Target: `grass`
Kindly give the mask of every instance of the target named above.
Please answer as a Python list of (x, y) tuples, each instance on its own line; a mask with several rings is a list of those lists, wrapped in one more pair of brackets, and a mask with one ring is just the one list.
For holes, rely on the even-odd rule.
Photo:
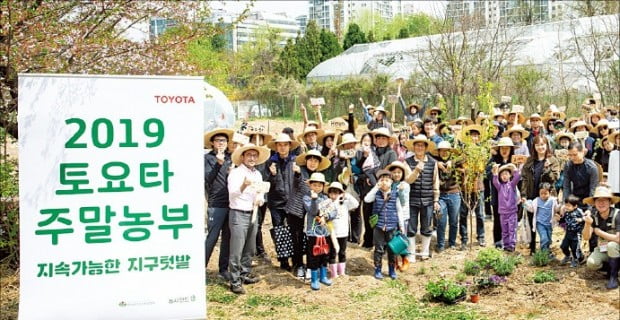
[(426, 274), (427, 271), (425, 267), (420, 267), (420, 268), (416, 270), (415, 274), (418, 275), (422, 275)]
[(238, 296), (230, 291), (226, 288), (222, 286), (218, 285), (208, 286), (207, 302), (213, 302), (225, 304), (230, 304), (236, 300)]
[(271, 295), (265, 294), (259, 295), (250, 295), (246, 301), (246, 305), (250, 307), (268, 306), (273, 307), (289, 307), (293, 305), (293, 303), (290, 297), (286, 296)]

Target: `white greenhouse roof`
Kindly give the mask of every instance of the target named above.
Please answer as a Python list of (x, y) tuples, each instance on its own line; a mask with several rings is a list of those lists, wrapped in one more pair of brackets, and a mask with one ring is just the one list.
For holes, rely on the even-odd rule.
[[(356, 76), (370, 76), (376, 74), (386, 74), (393, 79), (400, 78), (408, 79), (412, 71), (420, 70), (418, 60), (420, 56), (429, 56), (428, 50), (429, 42), (436, 43), (443, 35), (432, 35), (419, 37), (355, 45), (339, 55), (321, 63), (311, 70), (307, 77), (308, 81), (324, 81), (334, 79), (341, 79)], [(561, 48), (565, 51), (574, 49), (570, 24), (574, 22), (577, 26), (576, 31), (577, 35), (588, 34), (591, 24), (595, 30), (602, 32), (612, 32), (618, 38), (618, 22), (620, 15), (606, 15), (544, 24), (510, 28), (506, 30), (507, 36), (514, 40), (515, 58), (510, 65), (514, 66), (523, 65), (549, 65), (558, 64), (553, 54)], [(564, 62), (575, 65), (580, 63), (579, 57), (575, 56)], [(457, 39), (462, 36), (456, 33), (451, 35)], [(617, 51), (616, 56), (610, 60), (618, 60)]]

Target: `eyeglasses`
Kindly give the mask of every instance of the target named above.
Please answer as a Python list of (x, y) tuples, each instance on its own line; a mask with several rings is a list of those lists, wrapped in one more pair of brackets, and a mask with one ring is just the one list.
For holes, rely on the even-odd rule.
[(217, 138), (212, 141), (216, 142), (227, 142), (228, 140), (224, 138)]
[(602, 126), (601, 125), (600, 130), (607, 130), (608, 128), (608, 126)]

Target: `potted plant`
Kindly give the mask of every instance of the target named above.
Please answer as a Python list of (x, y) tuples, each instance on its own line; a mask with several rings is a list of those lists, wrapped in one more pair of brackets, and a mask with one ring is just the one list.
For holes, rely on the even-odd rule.
[(490, 275), (486, 274), (486, 275), (476, 278), (475, 278), (473, 287), (475, 288), (475, 292), (480, 293), (478, 292), (487, 291), (493, 288), (497, 287), (506, 282), (506, 277), (502, 276), (494, 275)]

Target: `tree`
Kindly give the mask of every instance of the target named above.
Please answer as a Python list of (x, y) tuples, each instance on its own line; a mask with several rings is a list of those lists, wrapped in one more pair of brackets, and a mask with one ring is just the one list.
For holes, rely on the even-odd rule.
[(367, 39), (368, 43), (372, 43), (377, 41), (376, 40), (374, 34), (372, 30), (371, 30), (369, 31), (368, 32)]
[(356, 23), (351, 23), (349, 26), (343, 42), (343, 49), (346, 50), (356, 44), (365, 43), (367, 43), (366, 37), (364, 33)]
[(401, 28), (399, 31), (398, 37), (396, 38), (400, 39), (404, 39), (409, 37), (409, 32), (407, 28)]
[(296, 47), (295, 47), (300, 67), (300, 76), (303, 80), (311, 70), (322, 61), (321, 58), (322, 54), (321, 49), (321, 40), (317, 25), (315, 21), (311, 19), (306, 28), (306, 32), (304, 36), (296, 42)]
[[(620, 60), (620, 37), (618, 34), (618, 28), (619, 24), (617, 16), (602, 16), (604, 17), (573, 20), (570, 24), (570, 30), (573, 36), (572, 43), (574, 46), (574, 52), (578, 57), (584, 69), (576, 68), (582, 75), (595, 84), (599, 91), (604, 86), (601, 82), (601, 76), (602, 72), (609, 70), (613, 62)], [(605, 98), (601, 91), (601, 101), (604, 106)], [(595, 23), (593, 19), (597, 19)]]
[(507, 29), (500, 25), (483, 28), (480, 20), (466, 17), (456, 23), (448, 20), (444, 21), (442, 33), (438, 36), (432, 37), (427, 37), (427, 47), (422, 51), (409, 53), (420, 62), (419, 66), (422, 72), (431, 82), (436, 92), (442, 94), (452, 112), (451, 116), (455, 118), (460, 115), (460, 108), (473, 101), (479, 90), (479, 83), (497, 82), (504, 73), (504, 69), (514, 59), (516, 47), (514, 43), (516, 37), (515, 30)]
[(322, 29), (320, 33), (321, 47), (321, 51), (322, 55), (321, 57), (321, 61), (324, 61), (339, 54), (343, 51), (341, 47), (335, 34), (328, 30)]
[[(114, 74), (197, 74), (194, 66), (186, 62), (186, 49), (191, 40), (214, 34), (213, 26), (203, 22), (210, 13), (208, 7), (198, 2), (86, 1), (2, 1), (0, 23), (3, 27), (0, 36), (2, 56), (6, 57), (0, 70), (0, 89), (4, 102), (0, 107), (0, 125), (13, 136), (17, 137), (16, 113), (18, 108), (17, 73), (24, 72)], [(127, 38), (126, 33), (137, 25), (148, 21), (152, 17), (159, 17), (175, 23), (162, 36), (144, 41), (132, 41)]]
[(532, 107), (536, 106), (543, 98), (544, 89), (549, 86), (545, 86), (549, 78), (548, 74), (532, 65), (517, 66), (514, 72), (508, 77), (512, 80), (515, 92), (511, 92), (519, 104)]
[(289, 38), (280, 54), (279, 60), (276, 69), (283, 77), (288, 78), (299, 79), (300, 72), (300, 68), (293, 40)]

